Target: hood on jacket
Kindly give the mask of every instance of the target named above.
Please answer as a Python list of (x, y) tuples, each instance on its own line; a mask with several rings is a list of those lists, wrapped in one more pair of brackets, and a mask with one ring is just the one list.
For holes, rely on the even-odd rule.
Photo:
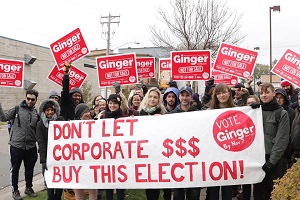
[(54, 90), (51, 90), (48, 95), (48, 99), (49, 98), (53, 96), (56, 96), (60, 98), (60, 95), (58, 94), (59, 93)]
[(39, 108), (39, 114), (40, 116), (43, 111), (46, 104), (51, 103), (53, 104), (55, 108), (55, 114), (56, 112), (57, 116), (60, 116), (60, 107), (58, 103), (59, 102), (54, 101), (56, 100), (49, 99), (45, 99), (47, 100), (44, 100), (41, 104)]
[(284, 98), (284, 107), (283, 105), (284, 108), (288, 106), (289, 106), (289, 102), (287, 94), (285, 90), (281, 88), (277, 88), (276, 90), (275, 88), (275, 93), (278, 94), (282, 94)]
[(163, 96), (163, 102), (165, 106), (167, 105), (166, 98), (168, 94), (168, 93), (173, 92), (175, 94), (176, 98), (175, 107), (179, 104), (179, 90), (177, 88), (173, 87), (169, 87), (164, 93)]

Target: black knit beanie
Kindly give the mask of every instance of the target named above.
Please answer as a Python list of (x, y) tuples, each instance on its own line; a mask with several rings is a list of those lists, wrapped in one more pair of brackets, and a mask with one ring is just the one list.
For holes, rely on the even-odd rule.
[(76, 119), (80, 119), (84, 113), (88, 110), (89, 110), (89, 109), (88, 105), (84, 103), (81, 103), (77, 105), (75, 109), (75, 117)]

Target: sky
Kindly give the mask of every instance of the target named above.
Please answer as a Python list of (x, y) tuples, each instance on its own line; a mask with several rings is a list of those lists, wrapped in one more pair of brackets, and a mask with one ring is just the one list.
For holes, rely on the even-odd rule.
[[(134, 48), (153, 47), (149, 26), (154, 24), (163, 26), (158, 14), (158, 9), (160, 8), (171, 12), (170, 0), (104, 0), (53, 0), (49, 1), (33, 0), (10, 0), (1, 2), (0, 23), (0, 36), (6, 37), (22, 41), (47, 47), (52, 43), (79, 27), (90, 51), (91, 50), (98, 49), (106, 49), (105, 27), (100, 24), (100, 18), (109, 15), (120, 16), (120, 23), (111, 25), (112, 36), (110, 49), (125, 48), (130, 47)], [(281, 12), (271, 12), (272, 26), (272, 55), (273, 59), (279, 59), (288, 48), (300, 54), (300, 27), (298, 21), (300, 18), (300, 12), (298, 11), (300, 4), (300, 0), (224, 0), (230, 10), (237, 11), (237, 13), (242, 15), (240, 32), (245, 35), (245, 39), (237, 46), (253, 50), (255, 46), (260, 48), (257, 63), (269, 65), (270, 53), (269, 55), (270, 35), (269, 6), (280, 5)], [(141, 44), (133, 44), (137, 42)]]

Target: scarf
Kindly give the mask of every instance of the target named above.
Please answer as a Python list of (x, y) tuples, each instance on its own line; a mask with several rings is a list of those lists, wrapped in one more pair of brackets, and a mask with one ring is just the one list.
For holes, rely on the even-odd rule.
[(107, 109), (107, 111), (106, 109), (104, 113), (105, 117), (106, 118), (112, 118), (116, 119), (120, 117), (122, 117), (122, 111), (120, 108), (115, 111), (112, 111), (111, 113), (111, 111)]
[(263, 103), (261, 100), (260, 103), (262, 107), (262, 110), (267, 111), (273, 111), (281, 107), (277, 102), (276, 98), (274, 97), (272, 101), (268, 103)]
[(42, 112), (41, 115), (41, 119), (45, 127), (48, 128), (49, 127), (49, 123), (50, 121), (54, 121), (58, 119), (56, 118), (58, 118), (56, 113), (53, 115), (51, 119), (47, 118), (44, 112)]
[[(154, 107), (149, 107), (145, 106), (143, 109), (144, 111), (150, 115), (156, 114), (160, 112), (160, 111), (159, 105), (158, 105)], [(159, 111), (159, 112), (155, 112), (158, 111)]]

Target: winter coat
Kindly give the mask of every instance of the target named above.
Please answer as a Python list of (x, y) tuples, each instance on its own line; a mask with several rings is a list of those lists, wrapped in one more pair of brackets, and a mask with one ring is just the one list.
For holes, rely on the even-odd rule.
[[(289, 142), (289, 138), (290, 126), (289, 117), (287, 111), (283, 110), (281, 111), (281, 115), (279, 120), (277, 123), (275, 115), (276, 111), (277, 110), (271, 111), (267, 111), (263, 110), (262, 112), (263, 116), (263, 126), (264, 134), (265, 152), (268, 158), (269, 155), (269, 162), (270, 162), (275, 165), (282, 157), (283, 156)], [(283, 108), (278, 108), (281, 109)]]
[[(82, 92), (80, 89), (76, 88), (73, 88), (70, 92), (69, 89), (69, 77), (68, 75), (64, 75), (62, 83), (63, 87), (62, 89), (60, 102), (61, 112), (61, 116), (66, 120), (74, 120), (75, 118), (75, 109), (76, 105), (73, 102), (72, 97), (71, 97), (73, 93), (77, 92), (81, 94), (82, 96)], [(83, 98), (81, 98), (81, 102), (79, 103), (84, 103), (83, 100)]]
[(12, 128), (10, 132), (10, 139), (9, 144), (14, 147), (24, 150), (26, 150), (37, 147), (36, 146), (36, 139), (35, 135), (37, 123), (39, 118), (37, 111), (34, 106), (30, 108), (29, 108), (24, 100), (20, 103), (18, 112), (16, 115), (15, 107), (12, 108), (7, 112), (5, 114), (0, 103), (0, 120), (4, 122), (5, 121), (9, 121), (15, 118), (14, 120), (14, 124), (12, 124)]
[[(178, 113), (185, 112), (187, 111), (182, 110), (180, 106), (180, 103), (174, 110), (169, 113)], [(187, 112), (195, 111), (197, 111), (196, 107), (192, 106), (191, 105)]]
[(43, 109), (46, 103), (51, 102), (54, 104), (55, 108), (55, 112), (57, 117), (54, 121), (61, 121), (65, 120), (60, 115), (60, 108), (59, 104), (55, 101), (50, 99), (46, 99), (48, 100), (43, 101), (39, 108), (39, 111), (41, 118), (39, 121), (37, 125), (36, 133), (36, 137), (38, 144), (38, 150), (40, 157), (40, 163), (46, 163), (47, 159), (47, 155), (48, 137), (48, 127), (45, 126), (44, 121), (44, 117), (46, 117), (42, 114), (44, 113)]

